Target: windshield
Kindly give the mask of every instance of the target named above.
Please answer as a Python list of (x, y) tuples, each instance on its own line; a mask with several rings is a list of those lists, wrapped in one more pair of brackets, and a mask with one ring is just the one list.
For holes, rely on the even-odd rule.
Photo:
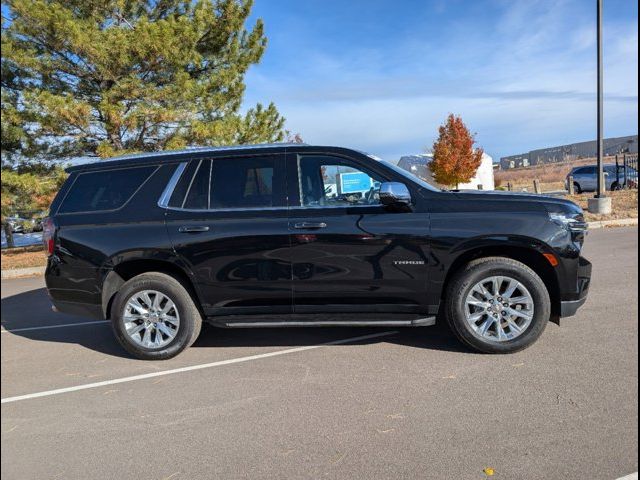
[(438, 192), (442, 190), (437, 188), (416, 176), (404, 169), (392, 163), (370, 154), (367, 154), (368, 157), (380, 162), (397, 173), (417, 184), (422, 187), (431, 191), (436, 191)]

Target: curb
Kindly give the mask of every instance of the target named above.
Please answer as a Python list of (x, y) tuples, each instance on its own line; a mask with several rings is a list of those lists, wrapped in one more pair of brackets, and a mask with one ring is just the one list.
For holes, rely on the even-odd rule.
[(43, 275), (47, 267), (32, 267), (30, 268), (13, 269), (5, 270), (1, 270), (1, 279), (9, 279), (39, 275)]
[(612, 220), (600, 221), (588, 222), (589, 229), (598, 229), (610, 227), (638, 226), (638, 218), (627, 218), (625, 219)]

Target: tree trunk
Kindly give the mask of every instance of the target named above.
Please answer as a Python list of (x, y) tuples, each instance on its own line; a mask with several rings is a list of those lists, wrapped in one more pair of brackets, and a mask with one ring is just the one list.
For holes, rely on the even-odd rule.
[(3, 231), (4, 229), (7, 245), (7, 247), (10, 248), (15, 247), (14, 239), (12, 229), (8, 222), (3, 222), (2, 225)]
[(111, 144), (116, 151), (123, 150), (124, 147), (122, 141), (120, 129), (108, 123), (104, 126)]

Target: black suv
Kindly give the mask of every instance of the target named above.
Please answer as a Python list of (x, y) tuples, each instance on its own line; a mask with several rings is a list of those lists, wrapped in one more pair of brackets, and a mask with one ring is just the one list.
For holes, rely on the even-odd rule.
[(70, 176), (51, 206), (50, 216), (44, 223), (44, 237), (49, 256), (45, 282), (56, 310), (111, 320), (117, 339), (130, 354), (150, 360), (173, 357), (196, 340), (203, 320), (222, 327), (290, 326), (426, 326), (443, 317), (462, 343), (486, 353), (507, 353), (527, 347), (540, 336), (548, 321), (571, 315), (585, 302), (592, 265), (580, 256), (586, 230), (582, 210), (570, 201), (538, 196), (495, 192), (441, 191), (393, 165), (351, 149), (293, 144), (270, 145), (196, 149), (129, 156), (68, 168)]

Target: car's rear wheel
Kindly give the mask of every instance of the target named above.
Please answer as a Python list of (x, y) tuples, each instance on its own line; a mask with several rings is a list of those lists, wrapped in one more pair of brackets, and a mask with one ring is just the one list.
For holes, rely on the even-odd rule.
[(582, 190), (580, 184), (576, 182), (574, 182), (574, 189), (575, 193), (580, 194), (582, 193)]
[(153, 360), (167, 359), (175, 356), (194, 342), (200, 333), (202, 317), (187, 289), (176, 278), (163, 273), (151, 272), (139, 275), (127, 281), (117, 293), (112, 308), (112, 325), (117, 339), (126, 350), (137, 358)]
[(522, 263), (509, 258), (497, 257), (488, 257), (472, 261), (455, 274), (448, 287), (447, 292), (445, 311), (447, 321), (454, 334), (466, 345), (476, 350), (486, 353), (512, 353), (526, 348), (536, 341), (545, 329), (550, 316), (550, 300), (548, 291), (542, 279), (532, 270)]

